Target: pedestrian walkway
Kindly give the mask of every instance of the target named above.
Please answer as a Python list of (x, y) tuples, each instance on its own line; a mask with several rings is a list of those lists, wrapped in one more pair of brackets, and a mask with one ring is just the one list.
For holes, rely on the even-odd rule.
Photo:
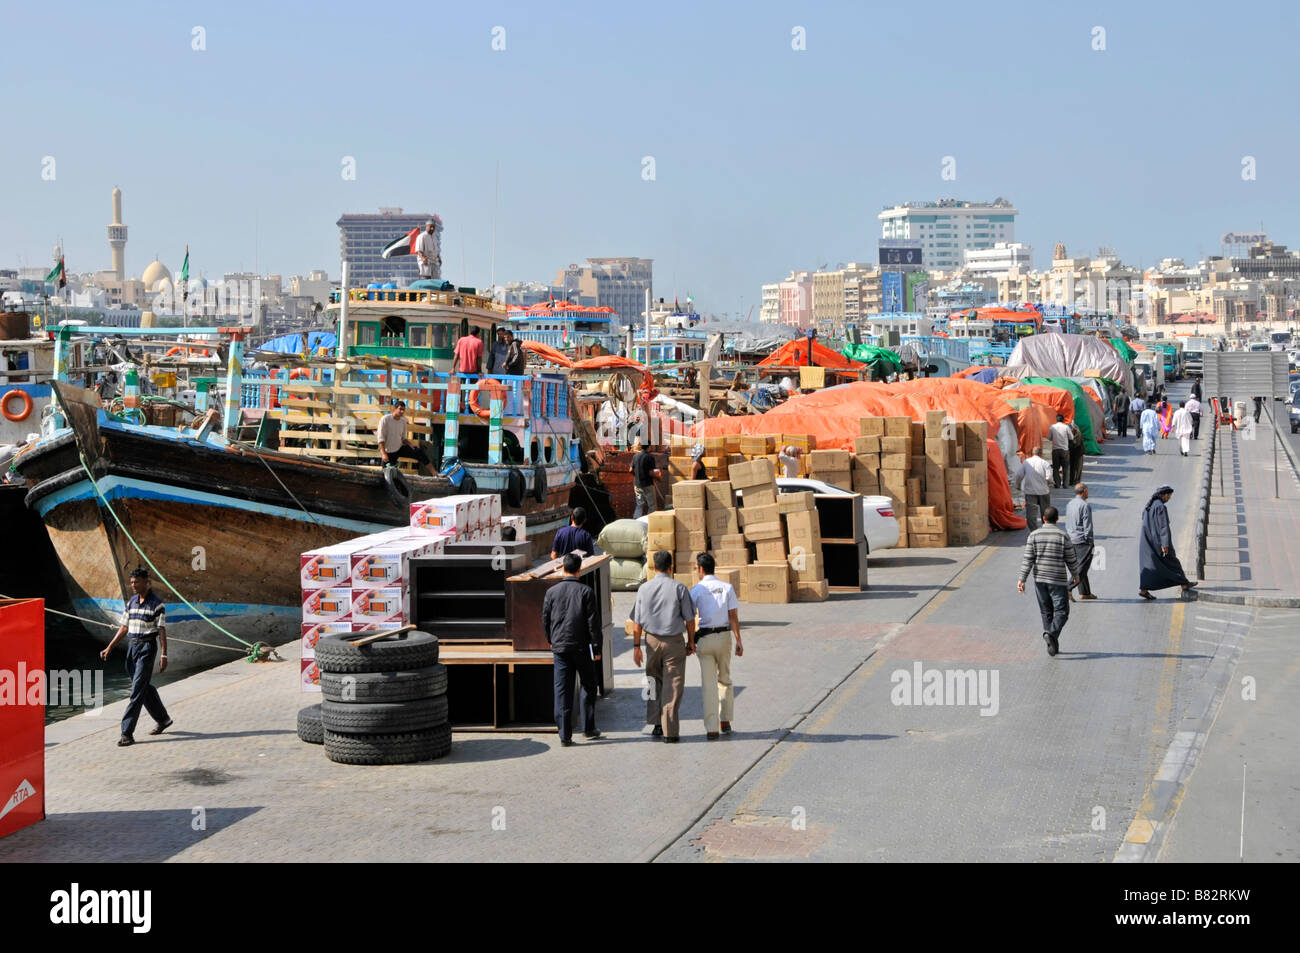
[[(1242, 430), (1220, 429), (1212, 478), (1204, 580), (1195, 592), (1200, 601), (1263, 607), (1300, 607), (1300, 555), (1294, 542), (1300, 538), (1300, 482), (1284, 446), (1279, 446), (1269, 416), (1265, 413), (1258, 424)], [(1194, 563), (1195, 553), (1190, 553), (1183, 563), (1189, 570)]]

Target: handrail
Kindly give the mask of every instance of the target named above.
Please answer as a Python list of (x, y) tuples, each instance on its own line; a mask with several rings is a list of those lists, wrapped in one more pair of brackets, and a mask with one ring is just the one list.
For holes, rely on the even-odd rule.
[(476, 307), (484, 310), (505, 311), (504, 307), (496, 305), (490, 297), (451, 290), (439, 291), (427, 289), (349, 289), (348, 296), (349, 303), (384, 303), (415, 304)]

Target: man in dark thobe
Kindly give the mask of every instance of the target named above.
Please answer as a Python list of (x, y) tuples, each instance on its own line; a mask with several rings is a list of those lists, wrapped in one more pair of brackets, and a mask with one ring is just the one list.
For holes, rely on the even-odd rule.
[(1159, 590), (1178, 585), (1185, 593), (1196, 584), (1187, 578), (1174, 550), (1166, 504), (1174, 492), (1172, 486), (1164, 485), (1157, 490), (1148, 503), (1143, 514), (1142, 536), (1140, 544), (1140, 585), (1139, 594), (1143, 599), (1154, 600), (1151, 590)]

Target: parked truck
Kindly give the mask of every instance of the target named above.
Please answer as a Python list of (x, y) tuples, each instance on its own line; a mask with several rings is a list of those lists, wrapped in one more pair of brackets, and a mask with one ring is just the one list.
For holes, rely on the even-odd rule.
[(1184, 340), (1183, 357), (1184, 371), (1189, 376), (1199, 377), (1203, 374), (1204, 364), (1204, 354), (1215, 349), (1214, 339), (1193, 337)]

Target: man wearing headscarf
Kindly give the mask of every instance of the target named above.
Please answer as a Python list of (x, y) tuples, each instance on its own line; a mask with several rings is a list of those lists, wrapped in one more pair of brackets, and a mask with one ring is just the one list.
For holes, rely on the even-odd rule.
[(1174, 491), (1170, 485), (1163, 485), (1155, 491), (1145, 508), (1140, 546), (1140, 584), (1139, 595), (1146, 600), (1156, 599), (1150, 592), (1178, 585), (1185, 591), (1189, 590), (1196, 584), (1187, 579), (1174, 550), (1166, 504)]
[(692, 446), (690, 453), (693, 462), (689, 478), (691, 480), (708, 480), (706, 468), (702, 461), (705, 450), (703, 444), (698, 443)]
[(786, 478), (799, 478), (799, 460), (800, 450), (792, 445), (783, 445), (778, 455), (778, 461), (781, 465), (783, 470), (782, 475)]
[(1139, 428), (1142, 438), (1142, 446), (1145, 454), (1156, 454), (1156, 440), (1159, 429), (1159, 417), (1155, 410), (1147, 406), (1141, 413), (1139, 424)]

